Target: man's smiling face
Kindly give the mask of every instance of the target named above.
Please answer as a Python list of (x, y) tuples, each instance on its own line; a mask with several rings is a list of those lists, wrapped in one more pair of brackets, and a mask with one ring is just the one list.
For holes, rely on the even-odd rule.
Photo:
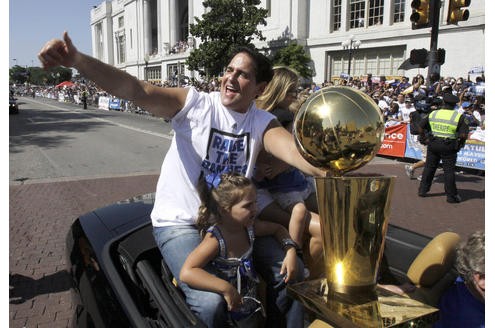
[(255, 64), (252, 58), (247, 53), (241, 52), (235, 55), (225, 70), (221, 83), (221, 101), (224, 106), (232, 110), (239, 112), (246, 112), (255, 98), (263, 92), (266, 82), (264, 82), (257, 84), (256, 79), (256, 73)]

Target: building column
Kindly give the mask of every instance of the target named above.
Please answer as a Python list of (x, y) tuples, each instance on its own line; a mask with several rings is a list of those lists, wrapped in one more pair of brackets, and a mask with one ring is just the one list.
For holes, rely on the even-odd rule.
[(393, 11), (394, 3), (392, 0), (387, 6), (387, 2), (384, 3), (383, 22), (383, 26), (391, 26), (393, 23), (393, 16), (394, 12)]
[(342, 5), (341, 3), (342, 8), (341, 17), (341, 31), (344, 32), (349, 31), (350, 27), (350, 15), (349, 10), (350, 12), (350, 7), (349, 0), (342, 0)]
[(178, 15), (178, 0), (170, 0), (170, 47), (173, 48), (177, 42), (178, 40), (178, 24), (179, 20)]
[(143, 0), (143, 12), (144, 34), (144, 54), (146, 55), (151, 53), (151, 39), (152, 35), (151, 26), (151, 11), (150, 0)]

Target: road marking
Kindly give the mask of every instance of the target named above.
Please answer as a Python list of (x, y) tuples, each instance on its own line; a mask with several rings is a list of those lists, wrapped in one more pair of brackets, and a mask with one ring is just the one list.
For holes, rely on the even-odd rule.
[(50, 156), (48, 156), (48, 155), (41, 147), (37, 147), (37, 148), (40, 152), (48, 161), (52, 166), (54, 168), (55, 168), (57, 172), (58, 170), (59, 172), (60, 168), (56, 163), (56, 162), (52, 160)]
[(173, 135), (172, 136), (168, 134), (163, 134), (143, 129), (138, 128), (124, 124), (97, 117), (69, 109), (64, 108), (41, 102), (34, 100), (30, 99), (28, 100), (36, 103), (40, 105), (47, 106), (51, 107), (55, 109), (67, 111), (81, 115), (90, 118), (115, 125), (126, 129), (159, 137), (164, 138), (172, 141)]

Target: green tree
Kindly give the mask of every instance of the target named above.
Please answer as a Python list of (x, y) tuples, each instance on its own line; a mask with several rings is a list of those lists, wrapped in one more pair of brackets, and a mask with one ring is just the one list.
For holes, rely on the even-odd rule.
[(261, 32), (257, 28), (258, 25), (266, 25), (267, 10), (262, 8), (256, 7), (260, 4), (260, 0), (206, 0), (202, 3), (206, 10), (201, 19), (194, 17), (196, 23), (190, 25), (190, 31), (191, 35), (201, 40), (200, 45), (195, 49), (191, 53), (186, 61), (189, 70), (204, 71), (207, 76), (218, 75), (227, 64), (227, 56), (235, 48), (239, 46), (246, 46), (254, 48), (252, 41), (256, 38), (262, 41), (265, 40)]
[(291, 42), (285, 47), (280, 49), (274, 56), (273, 61), (274, 65), (281, 65), (288, 66), (295, 70), (299, 73), (301, 77), (310, 79), (313, 75), (313, 70), (310, 65), (312, 61), (310, 56), (306, 54), (303, 46), (299, 45), (295, 42)]
[(9, 82), (12, 83), (19, 84), (23, 84), (28, 81), (29, 75), (28, 70), (24, 67), (17, 65), (15, 65), (9, 69)]
[(63, 81), (71, 80), (72, 76), (72, 70), (68, 68), (63, 67), (59, 67), (53, 68), (47, 71), (39, 67), (24, 67), (16, 65), (9, 69), (9, 83), (22, 84), (27, 83), (37, 85), (55, 85)]

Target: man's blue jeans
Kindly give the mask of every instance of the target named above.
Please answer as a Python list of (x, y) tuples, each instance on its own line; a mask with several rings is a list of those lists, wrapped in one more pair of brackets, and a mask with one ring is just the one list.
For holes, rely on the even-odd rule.
[[(209, 327), (223, 327), (227, 319), (227, 307), (222, 295), (215, 293), (190, 288), (178, 279), (183, 263), (192, 250), (199, 245), (201, 238), (195, 225), (185, 226), (153, 227), (153, 231), (156, 242), (167, 265), (178, 282), (180, 287), (186, 296), (186, 302), (194, 313)], [(285, 255), (278, 242), (272, 237), (257, 237), (255, 241), (254, 254), (256, 270), (262, 277), (267, 285), (267, 327), (303, 327), (303, 306), (287, 296), (285, 286), (279, 283), (283, 278), (280, 274), (280, 268)], [(298, 267), (298, 281), (303, 280), (303, 263), (299, 260)], [(213, 273), (213, 267), (207, 267), (206, 270)]]

